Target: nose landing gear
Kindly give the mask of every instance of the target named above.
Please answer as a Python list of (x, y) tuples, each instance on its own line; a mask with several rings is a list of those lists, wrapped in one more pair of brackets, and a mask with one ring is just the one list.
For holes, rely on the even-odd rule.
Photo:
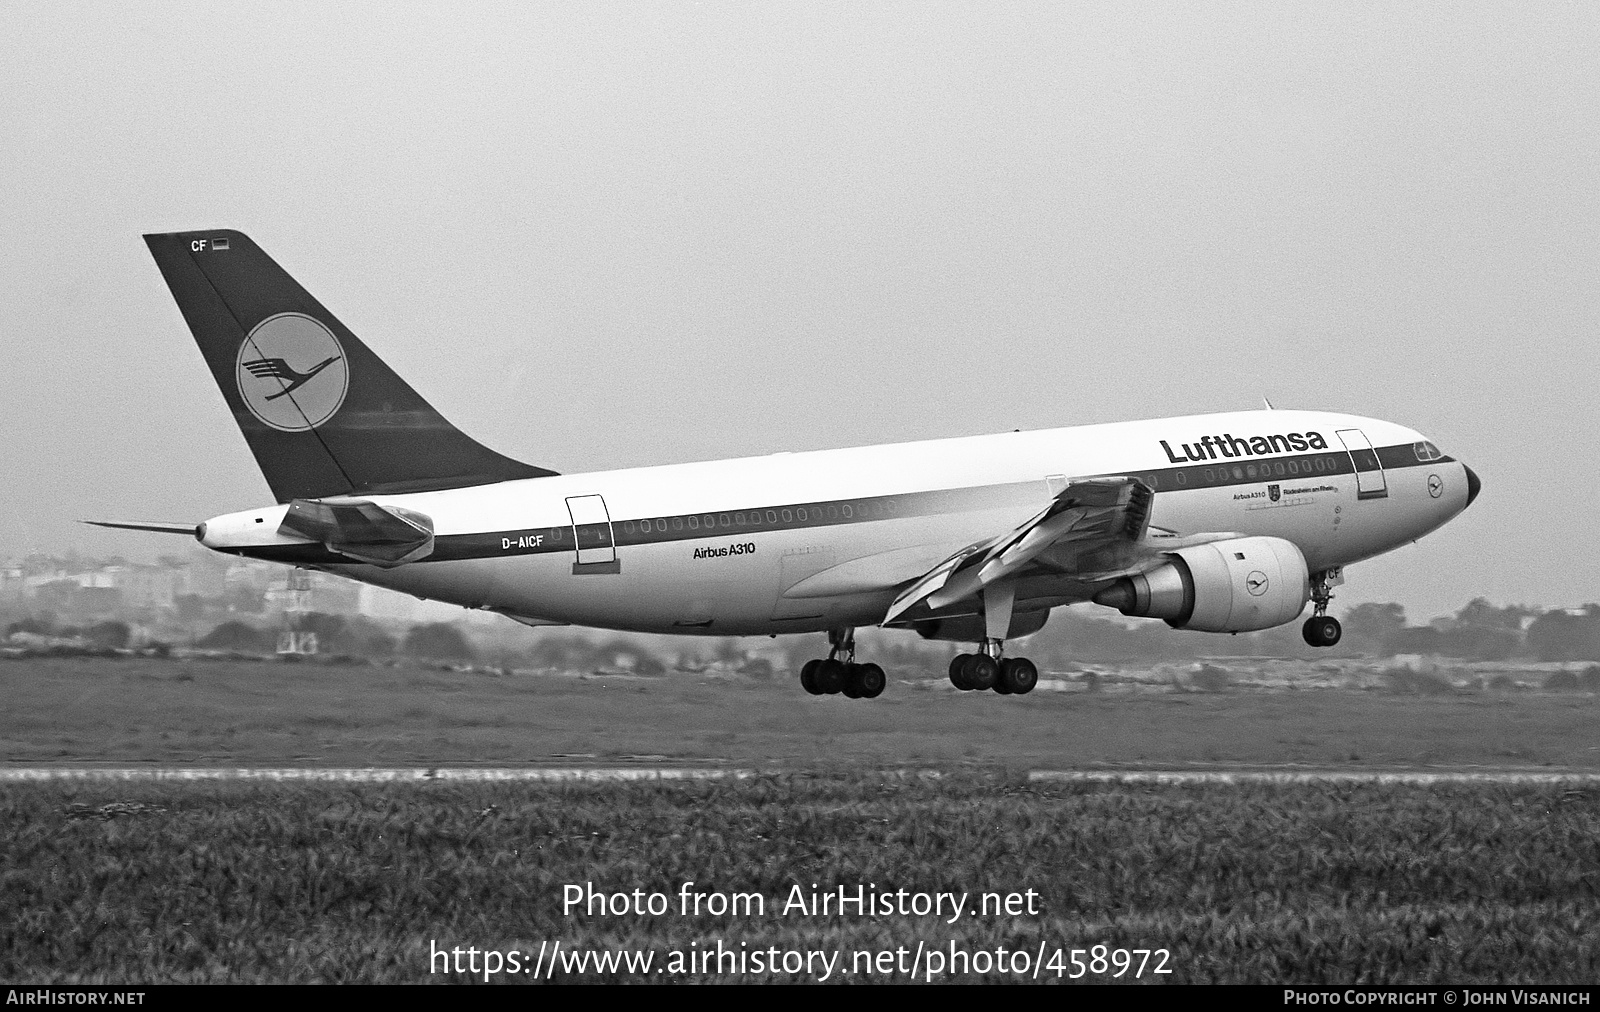
[(802, 686), (811, 695), (843, 694), (850, 698), (874, 698), (882, 693), (886, 685), (886, 675), (881, 667), (873, 663), (859, 664), (855, 662), (854, 628), (846, 627), (829, 631), (831, 648), (827, 659), (812, 659), (803, 665), (800, 674)]
[(1333, 597), (1330, 587), (1342, 584), (1342, 569), (1336, 568), (1311, 574), (1311, 596), (1314, 606), (1314, 613), (1303, 625), (1302, 634), (1305, 642), (1312, 647), (1332, 647), (1338, 643), (1342, 635), (1342, 626), (1337, 619), (1326, 614), (1329, 604)]

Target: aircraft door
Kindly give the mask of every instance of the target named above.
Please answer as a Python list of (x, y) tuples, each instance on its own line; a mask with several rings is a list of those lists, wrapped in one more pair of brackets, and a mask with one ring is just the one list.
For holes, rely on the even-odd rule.
[(1386, 480), (1380, 461), (1370, 442), (1360, 429), (1337, 430), (1336, 434), (1349, 454), (1354, 465), (1358, 486), (1358, 499), (1387, 498)]
[(607, 508), (601, 494), (567, 497), (566, 502), (572, 520), (576, 553), (574, 573), (619, 572), (619, 566), (615, 551), (614, 535)]

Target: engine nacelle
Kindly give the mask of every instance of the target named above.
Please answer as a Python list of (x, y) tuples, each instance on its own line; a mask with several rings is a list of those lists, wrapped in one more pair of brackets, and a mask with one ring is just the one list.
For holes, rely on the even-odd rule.
[(1267, 629), (1292, 621), (1301, 613), (1309, 596), (1309, 572), (1303, 554), (1291, 541), (1270, 537), (1244, 537), (1184, 548), (1167, 553), (1167, 563), (1139, 576), (1123, 578), (1093, 597), (1096, 603), (1115, 608), (1129, 616), (1162, 618), (1174, 628), (1216, 632), (1237, 632)]
[[(982, 643), (987, 639), (986, 624), (984, 615), (965, 615), (951, 618), (926, 620), (914, 624), (914, 629), (923, 639), (961, 642)], [(1049, 610), (1015, 612), (1004, 639), (1018, 638), (1033, 634), (1043, 628), (1049, 617)]]

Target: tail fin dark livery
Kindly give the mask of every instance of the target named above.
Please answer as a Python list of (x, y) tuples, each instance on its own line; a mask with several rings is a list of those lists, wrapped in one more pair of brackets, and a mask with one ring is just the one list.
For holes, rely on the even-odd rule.
[(555, 474), (496, 453), (457, 430), (246, 236), (235, 230), (145, 235), (145, 239), (278, 502), (343, 494), (437, 490)]

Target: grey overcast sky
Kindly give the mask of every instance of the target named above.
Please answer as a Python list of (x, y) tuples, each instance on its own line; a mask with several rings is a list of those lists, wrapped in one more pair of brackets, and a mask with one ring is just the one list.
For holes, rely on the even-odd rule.
[(1486, 490), (1471, 511), (1421, 543), (1351, 569), (1340, 603), (1395, 599), (1415, 621), (1454, 610), (1471, 597), (1554, 606), (1600, 599), (1591, 515), (1600, 499), (1593, 392), (1600, 378), (1600, 6), (1578, 4), (999, 4), (983, 3), (145, 4), (0, 3), (0, 460), (0, 557), (38, 550), (150, 558), (175, 546), (158, 536), (83, 529), (82, 516), (193, 521), (271, 500), (139, 235), (143, 232), (229, 226), (246, 231), (459, 426), (496, 449), (562, 472), (1253, 407), (1342, 409), (1414, 425), (1480, 473)]

